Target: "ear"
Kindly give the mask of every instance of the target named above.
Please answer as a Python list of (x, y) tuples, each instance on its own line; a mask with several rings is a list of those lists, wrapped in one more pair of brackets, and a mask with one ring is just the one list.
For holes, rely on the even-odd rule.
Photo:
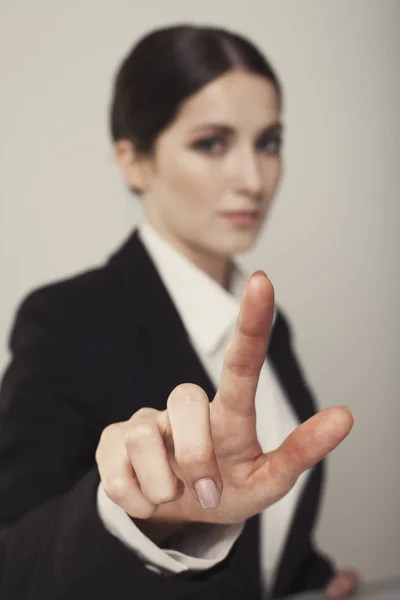
[(138, 154), (132, 142), (126, 139), (120, 139), (115, 144), (115, 156), (123, 177), (129, 188), (138, 193), (143, 192), (145, 187), (145, 183), (144, 172), (141, 158)]

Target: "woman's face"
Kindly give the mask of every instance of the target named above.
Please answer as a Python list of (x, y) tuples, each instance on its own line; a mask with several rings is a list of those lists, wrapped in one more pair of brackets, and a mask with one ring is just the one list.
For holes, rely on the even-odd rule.
[(183, 104), (174, 122), (158, 136), (152, 158), (141, 159), (140, 171), (146, 215), (152, 225), (178, 247), (186, 246), (192, 250), (218, 256), (228, 256), (249, 249), (256, 240), (276, 191), (281, 176), (281, 130), (279, 101), (275, 86), (265, 78), (249, 72), (235, 70), (223, 75), (205, 86)]

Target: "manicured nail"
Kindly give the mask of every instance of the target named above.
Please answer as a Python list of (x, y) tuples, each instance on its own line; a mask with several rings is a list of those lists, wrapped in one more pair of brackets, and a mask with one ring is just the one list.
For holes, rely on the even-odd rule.
[(206, 478), (198, 481), (194, 484), (194, 488), (198, 497), (200, 503), (203, 509), (214, 509), (219, 505), (220, 501), (220, 494), (216, 485), (214, 481), (210, 478)]

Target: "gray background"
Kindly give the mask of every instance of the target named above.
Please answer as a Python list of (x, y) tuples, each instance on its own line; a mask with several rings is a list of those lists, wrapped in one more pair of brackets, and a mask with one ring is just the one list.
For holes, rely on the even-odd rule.
[(0, 7), (0, 270), (1, 292), (0, 319), (0, 369), (7, 361), (6, 340), (14, 311), (22, 296), (33, 287), (99, 263), (116, 247), (141, 216), (139, 204), (126, 193), (114, 165), (106, 122), (112, 75), (120, 58), (139, 35), (152, 27), (182, 20), (231, 26), (248, 35), (271, 57), (283, 81), (287, 99), (285, 119), (287, 127), (285, 179), (269, 224), (258, 246), (242, 259), (249, 268), (265, 268), (275, 285), (277, 301), (286, 308), (294, 324), (296, 347), (322, 407), (342, 403), (352, 406), (357, 420), (353, 433), (331, 457), (326, 499), (318, 528), (318, 542), (344, 566), (357, 566), (368, 581), (398, 575), (400, 548), (399, 389), (398, 348), (400, 324), (398, 263), (400, 114), (400, 2), (396, 0), (249, 0), (245, 2), (218, 0), (186, 1), (83, 0), (68, 3), (57, 0), (2, 0)]

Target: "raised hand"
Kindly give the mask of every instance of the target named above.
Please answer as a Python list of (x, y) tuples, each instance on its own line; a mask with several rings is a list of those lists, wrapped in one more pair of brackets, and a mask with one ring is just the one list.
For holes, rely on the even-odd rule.
[(347, 436), (353, 424), (353, 415), (347, 407), (335, 407), (324, 410), (296, 428), (277, 450), (264, 454), (257, 439), (256, 430), (255, 397), (259, 376), (266, 354), (273, 313), (274, 294), (272, 285), (263, 272), (256, 272), (250, 279), (245, 290), (234, 334), (225, 354), (219, 389), (211, 404), (203, 389), (193, 384), (181, 384), (170, 393), (164, 412), (149, 408), (141, 408), (126, 422), (111, 424), (103, 432), (95, 455), (106, 494), (133, 517), (157, 523), (186, 523), (191, 522), (238, 523), (263, 510), (284, 496), (292, 487), (300, 474), (317, 463), (332, 450)]

